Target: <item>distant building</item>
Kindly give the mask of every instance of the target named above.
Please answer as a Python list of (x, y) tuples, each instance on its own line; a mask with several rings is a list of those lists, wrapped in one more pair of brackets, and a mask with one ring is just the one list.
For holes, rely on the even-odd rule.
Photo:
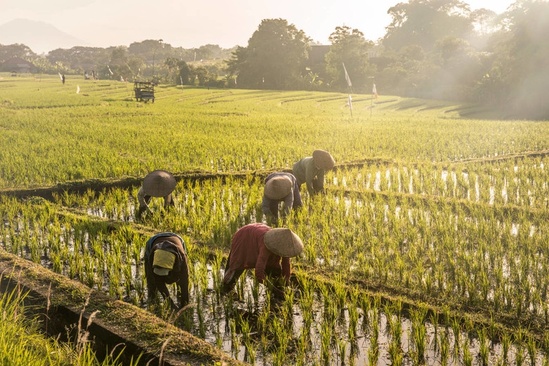
[(36, 67), (30, 62), (18, 57), (13, 57), (0, 64), (0, 70), (5, 72), (20, 73), (30, 73), (36, 71)]

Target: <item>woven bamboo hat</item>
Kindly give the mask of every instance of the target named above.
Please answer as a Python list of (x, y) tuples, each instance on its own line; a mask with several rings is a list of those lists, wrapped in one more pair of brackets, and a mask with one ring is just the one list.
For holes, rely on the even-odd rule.
[(158, 275), (163, 276), (168, 275), (169, 271), (173, 269), (175, 261), (175, 254), (161, 249), (159, 249), (154, 252), (153, 265), (153, 272)]
[(145, 194), (155, 197), (164, 197), (170, 194), (174, 189), (176, 185), (176, 181), (172, 174), (166, 171), (162, 170), (156, 170), (146, 175), (143, 181), (142, 188)]
[(270, 251), (279, 256), (284, 257), (294, 257), (300, 254), (303, 250), (304, 246), (300, 238), (288, 228), (273, 228), (265, 233), (264, 240), (265, 245)]
[(330, 170), (334, 167), (335, 163), (335, 161), (333, 157), (332, 157), (330, 153), (324, 150), (316, 149), (318, 150), (313, 151), (313, 159), (315, 163), (318, 168), (326, 170)]
[(276, 176), (268, 180), (264, 188), (264, 195), (271, 199), (276, 200), (282, 199), (291, 193), (292, 183), (288, 177), (284, 176)]

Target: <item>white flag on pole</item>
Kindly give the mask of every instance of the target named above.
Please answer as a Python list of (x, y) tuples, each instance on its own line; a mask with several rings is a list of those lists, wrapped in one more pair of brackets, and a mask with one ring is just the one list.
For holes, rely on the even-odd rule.
[(344, 71), (346, 81), (349, 87), (352, 87), (352, 83), (345, 66), (344, 63), (342, 63)]
[(77, 85), (76, 94), (79, 94), (80, 93), (80, 89), (79, 85)]
[(376, 98), (378, 97), (376, 86), (375, 82), (373, 85), (372, 92), (373, 95), (375, 99)]

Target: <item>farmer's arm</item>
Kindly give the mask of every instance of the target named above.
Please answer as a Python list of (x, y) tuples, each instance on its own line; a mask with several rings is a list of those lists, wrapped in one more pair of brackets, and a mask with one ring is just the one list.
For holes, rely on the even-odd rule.
[(293, 208), (297, 208), (302, 207), (303, 203), (302, 202), (300, 191), (300, 187), (297, 184), (297, 180), (294, 184), (293, 191), (293, 197), (294, 195), (293, 204)]
[(287, 195), (284, 199), (284, 214), (287, 215), (289, 214), (291, 210), (294, 205), (294, 196), (292, 192), (291, 193)]
[(273, 212), (272, 212), (270, 207), (271, 205), (271, 200), (264, 195), (263, 194), (262, 205), (262, 211), (267, 217), (272, 216), (273, 216)]
[(172, 309), (176, 309), (177, 307), (170, 295), (169, 291), (165, 282), (163, 281), (158, 281), (156, 284), (157, 287), (159, 292), (160, 292), (165, 300), (169, 302)]
[(290, 258), (286, 257), (283, 257), (282, 260), (282, 274), (284, 278), (286, 286), (287, 284), (288, 286), (289, 282), (291, 273), (291, 269)]
[(313, 186), (315, 193), (322, 193), (324, 188), (324, 179), (325, 171), (322, 169), (318, 169), (315, 174), (316, 178), (314, 181)]
[(315, 191), (313, 184), (313, 180), (314, 180), (316, 174), (314, 166), (311, 159), (310, 164), (307, 164), (305, 176), (307, 189), (310, 195), (314, 195)]
[(255, 276), (257, 280), (259, 283), (263, 283), (263, 282), (265, 278), (265, 270), (266, 266), (270, 253), (266, 248), (264, 244), (262, 244), (259, 253), (258, 257), (256, 261), (255, 272)]

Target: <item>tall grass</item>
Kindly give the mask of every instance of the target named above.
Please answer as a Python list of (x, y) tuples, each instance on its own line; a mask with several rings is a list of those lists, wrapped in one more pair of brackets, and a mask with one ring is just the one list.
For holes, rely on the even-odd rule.
[[(0, 360), (3, 365), (27, 365), (31, 366), (56, 365), (95, 366), (95, 365), (112, 366), (125, 364), (134, 365), (140, 364), (137, 354), (133, 361), (121, 361), (118, 356), (107, 355), (102, 361), (97, 358), (91, 346), (83, 336), (75, 343), (63, 343), (56, 338), (46, 337), (39, 328), (40, 320), (29, 318), (25, 315), (25, 307), (24, 302), (26, 295), (17, 290), (0, 293)], [(87, 329), (82, 329), (82, 335), (86, 333)]]

